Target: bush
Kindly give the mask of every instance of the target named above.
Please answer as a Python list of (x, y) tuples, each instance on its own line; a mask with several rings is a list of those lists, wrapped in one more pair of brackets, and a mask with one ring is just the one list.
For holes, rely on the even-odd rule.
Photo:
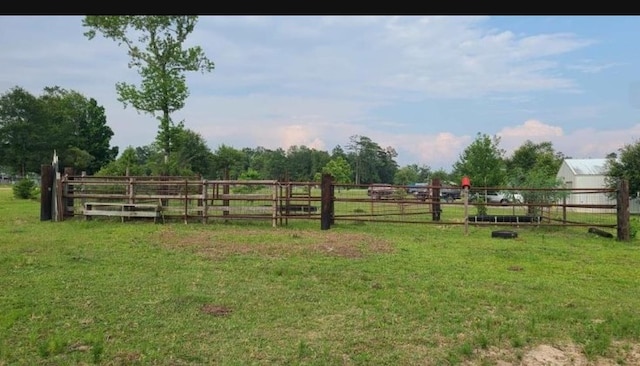
[(36, 184), (33, 180), (27, 178), (23, 178), (14, 184), (12, 188), (14, 197), (20, 199), (37, 199), (39, 194), (39, 190)]
[(483, 216), (487, 215), (487, 207), (485, 203), (481, 202), (479, 203), (475, 203), (474, 205), (476, 208), (478, 217), (479, 216)]
[(469, 202), (476, 207), (478, 217), (479, 216), (485, 216), (487, 213), (487, 206), (485, 202), (484, 196), (480, 195), (477, 195), (470, 198)]
[(632, 217), (630, 221), (630, 237), (631, 239), (635, 239), (637, 236), (637, 234), (640, 229), (640, 219), (636, 217)]

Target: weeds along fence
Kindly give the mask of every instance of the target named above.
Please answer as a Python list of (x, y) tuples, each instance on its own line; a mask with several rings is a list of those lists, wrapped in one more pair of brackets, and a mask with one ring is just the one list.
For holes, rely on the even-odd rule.
[[(326, 230), (337, 222), (403, 223), (431, 225), (500, 226), (514, 227), (525, 226), (577, 226), (616, 229), (618, 238), (629, 240), (629, 207), (628, 182), (622, 182), (617, 189), (603, 188), (582, 189), (571, 188), (538, 189), (522, 187), (475, 187), (450, 200), (443, 200), (440, 185), (426, 186), (427, 194), (417, 195), (411, 192), (408, 185), (386, 185), (393, 193), (386, 195), (372, 195), (367, 185), (335, 184), (330, 176), (324, 176), (321, 182), (285, 182), (273, 180), (205, 180), (192, 177), (112, 177), (74, 176), (66, 174), (60, 177), (57, 185), (59, 201), (57, 217), (86, 216), (88, 208), (97, 203), (114, 203), (113, 210), (136, 210), (136, 206), (156, 205), (162, 220), (178, 220), (207, 223), (212, 220), (269, 220), (273, 226), (286, 225), (291, 220), (312, 220), (320, 222), (321, 229)], [(492, 191), (500, 191), (507, 197), (521, 197), (500, 202), (473, 199), (477, 194), (481, 197)]]

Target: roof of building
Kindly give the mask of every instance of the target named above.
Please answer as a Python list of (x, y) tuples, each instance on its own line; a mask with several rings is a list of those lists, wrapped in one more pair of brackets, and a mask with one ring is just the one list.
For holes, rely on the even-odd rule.
[(606, 175), (606, 169), (607, 159), (565, 159), (564, 161), (571, 170), (574, 175)]

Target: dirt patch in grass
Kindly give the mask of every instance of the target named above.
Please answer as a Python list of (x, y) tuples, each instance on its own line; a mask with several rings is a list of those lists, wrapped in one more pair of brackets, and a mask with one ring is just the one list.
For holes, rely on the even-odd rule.
[(126, 365), (135, 364), (139, 363), (142, 359), (142, 355), (137, 352), (119, 352), (113, 361), (107, 363), (107, 365)]
[(511, 350), (501, 350), (496, 348), (492, 348), (478, 353), (473, 361), (465, 362), (464, 365), (468, 366), (484, 364), (490, 364), (500, 366), (510, 366), (514, 365), (523, 366), (603, 366), (626, 365), (640, 365), (640, 344), (632, 344), (620, 342), (611, 345), (609, 357), (603, 357), (600, 356), (590, 360), (582, 351), (581, 347), (575, 344), (553, 345), (542, 344), (535, 347), (519, 351)]
[(210, 304), (206, 304), (201, 307), (201, 311), (206, 314), (209, 314), (215, 316), (226, 316), (232, 313), (232, 309), (229, 308), (225, 306), (219, 305)]
[(167, 248), (191, 250), (212, 259), (223, 259), (231, 255), (258, 255), (268, 257), (283, 257), (306, 254), (323, 254), (332, 256), (357, 259), (376, 254), (393, 252), (394, 248), (390, 243), (371, 235), (360, 233), (339, 233), (323, 231), (296, 231), (285, 235), (281, 232), (275, 233), (265, 233), (265, 231), (256, 231), (246, 230), (238, 231), (226, 230), (187, 232), (179, 233), (170, 229), (159, 232), (159, 243)]

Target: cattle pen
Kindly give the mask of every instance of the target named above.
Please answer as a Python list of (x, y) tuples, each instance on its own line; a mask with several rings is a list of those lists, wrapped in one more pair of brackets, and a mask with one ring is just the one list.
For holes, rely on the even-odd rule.
[[(271, 180), (207, 180), (199, 177), (151, 176), (112, 176), (108, 177), (73, 175), (71, 169), (63, 174), (43, 170), (41, 198), (41, 220), (60, 221), (75, 217), (91, 220), (101, 216), (122, 221), (134, 220), (151, 220), (157, 223), (173, 221), (209, 223), (214, 221), (253, 220), (269, 221), (272, 227), (288, 225), (290, 220), (307, 220), (319, 222), (321, 230), (326, 230), (340, 222), (396, 223), (450, 225), (473, 226), (539, 227), (543, 226), (596, 228), (616, 231), (615, 236), (620, 240), (629, 241), (630, 227), (628, 181), (621, 181), (618, 188), (570, 189), (561, 188), (549, 189), (492, 187), (503, 190), (512, 189), (529, 198), (525, 202), (487, 203), (471, 202), (469, 191), (459, 199), (452, 201), (441, 199), (439, 182), (427, 187), (430, 195), (418, 197), (408, 193), (407, 186), (391, 185), (395, 193), (384, 198), (367, 195), (368, 185), (342, 184), (335, 183), (330, 175), (325, 174), (320, 182), (298, 182)], [(613, 197), (608, 203), (595, 203), (595, 197), (603, 194)], [(569, 204), (567, 197), (579, 194), (585, 202)], [(553, 194), (561, 198), (553, 200), (543, 198)], [(475, 187), (478, 192), (489, 187)]]

